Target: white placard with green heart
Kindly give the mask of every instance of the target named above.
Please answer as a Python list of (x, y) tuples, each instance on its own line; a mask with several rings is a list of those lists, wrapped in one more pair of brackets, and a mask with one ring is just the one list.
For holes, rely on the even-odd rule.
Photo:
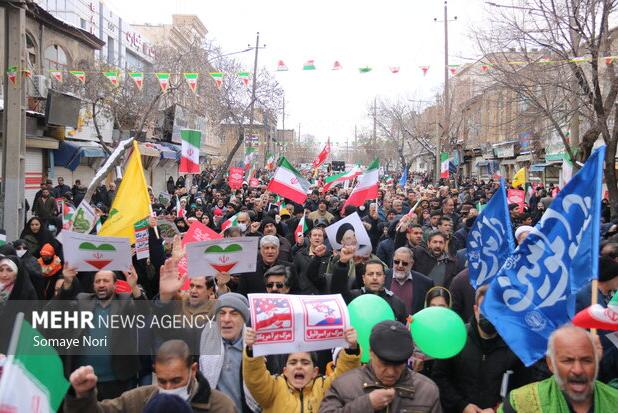
[(79, 271), (98, 271), (102, 270), (121, 271), (128, 271), (131, 261), (129, 238), (107, 237), (79, 233), (68, 231), (62, 231), (63, 236), (62, 239), (65, 262), (76, 268)]
[(226, 273), (235, 274), (256, 271), (257, 256), (258, 248), (258, 237), (236, 237), (205, 241), (190, 243), (186, 245), (186, 251), (188, 262), (188, 273), (190, 277), (214, 276), (218, 273)]

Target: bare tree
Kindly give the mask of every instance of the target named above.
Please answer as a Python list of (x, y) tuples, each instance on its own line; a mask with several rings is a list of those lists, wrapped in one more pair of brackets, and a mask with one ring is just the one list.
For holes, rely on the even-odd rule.
[(618, 80), (613, 59), (606, 59), (611, 53), (616, 31), (609, 28), (609, 15), (615, 11), (618, 4), (616, 0), (519, 0), (493, 10), (487, 29), (476, 33), (479, 46), (485, 57), (486, 64), (493, 66), (488, 72), (496, 82), (512, 90), (541, 114), (562, 140), (566, 152), (575, 160), (574, 145), (580, 147), (579, 159), (583, 161), (589, 156), (596, 140), (601, 137), (607, 146), (604, 171), (610, 197), (613, 215), (618, 214), (618, 191), (615, 160), (618, 137), (618, 107), (615, 102), (618, 92)]

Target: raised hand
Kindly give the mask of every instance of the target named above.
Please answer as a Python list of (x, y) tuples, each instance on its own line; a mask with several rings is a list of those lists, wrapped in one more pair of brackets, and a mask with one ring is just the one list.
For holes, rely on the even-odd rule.
[(74, 371), (70, 376), (69, 380), (75, 391), (77, 398), (81, 398), (86, 397), (89, 392), (94, 389), (97, 383), (97, 377), (92, 366), (88, 365), (89, 366), (83, 366)]

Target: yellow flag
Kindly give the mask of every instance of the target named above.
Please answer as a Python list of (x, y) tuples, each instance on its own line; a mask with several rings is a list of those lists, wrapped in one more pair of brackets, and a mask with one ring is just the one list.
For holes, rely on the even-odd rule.
[(133, 140), (133, 151), (127, 163), (125, 172), (114, 199), (108, 218), (102, 226), (98, 235), (105, 236), (125, 237), (130, 239), (131, 243), (135, 243), (134, 226), (136, 222), (150, 216), (150, 200), (141, 160), (141, 155), (139, 151), (137, 142)]
[(515, 189), (516, 188), (520, 186), (524, 187), (526, 180), (526, 172), (525, 168), (521, 168), (521, 169), (517, 171), (513, 177), (512, 181), (512, 185)]

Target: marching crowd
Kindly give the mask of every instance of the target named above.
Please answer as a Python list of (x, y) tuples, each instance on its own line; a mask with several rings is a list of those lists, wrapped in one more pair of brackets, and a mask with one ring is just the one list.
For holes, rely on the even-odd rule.
[[(37, 300), (46, 305), (59, 300), (74, 301), (77, 308), (121, 315), (137, 302), (149, 302), (153, 310), (192, 316), (207, 315), (216, 319), (216, 328), (200, 330), (171, 329), (160, 336), (148, 356), (116, 351), (113, 334), (109, 351), (94, 356), (81, 354), (63, 356), (64, 370), (71, 384), (62, 408), (66, 412), (416, 412), (610, 412), (618, 405), (618, 349), (604, 334), (594, 335), (570, 324), (557, 329), (549, 340), (546, 359), (526, 368), (479, 310), (488, 288), (473, 289), (467, 273), (466, 239), (477, 215), (498, 188), (498, 182), (470, 179), (433, 186), (423, 174), (413, 174), (405, 186), (382, 184), (377, 198), (360, 207), (343, 206), (351, 190), (334, 187), (323, 193), (319, 179), (304, 205), (285, 202), (266, 190), (266, 185), (231, 190), (225, 181), (213, 181), (214, 172), (208, 169), (188, 183), (182, 178), (168, 181), (165, 195), (151, 193), (152, 209), (157, 216), (171, 217), (182, 236), (196, 220), (227, 237), (259, 237), (259, 247), (255, 272), (240, 274), (219, 273), (213, 278), (190, 278), (188, 290), (181, 289), (187, 280), (179, 275), (178, 262), (184, 257), (179, 235), (167, 243), (157, 232), (157, 219), (150, 218), (149, 258), (138, 260), (133, 251), (133, 266), (128, 272), (79, 272), (64, 259), (62, 243), (57, 238), (62, 227), (56, 197), (78, 206), (87, 191), (78, 180), (71, 188), (60, 178), (42, 183), (21, 237), (0, 247), (0, 317), (3, 332), (11, 331), (4, 304), (12, 300)], [(256, 332), (251, 323), (247, 295), (251, 293), (306, 294), (341, 294), (347, 303), (364, 294), (377, 294), (391, 306), (396, 320), (379, 322), (370, 332), (369, 364), (362, 364), (356, 329), (345, 330), (348, 348), (253, 357)], [(414, 314), (431, 305), (451, 308), (466, 322), (467, 340), (462, 351), (450, 359), (430, 359), (416, 349), (409, 330)], [(613, 222), (604, 199), (598, 302), (606, 306), (618, 288), (618, 222)], [(558, 188), (538, 186), (523, 208), (509, 207), (516, 241), (521, 242), (550, 204)], [(372, 243), (366, 254), (357, 241), (353, 228), (342, 225), (335, 236), (342, 249), (333, 249), (324, 228), (353, 213), (358, 213)], [(91, 202), (101, 222), (107, 219), (117, 186), (113, 183), (96, 189)], [(591, 292), (589, 287), (578, 294), (578, 310), (591, 305)], [(295, 230), (304, 216), (309, 228), (300, 237)], [(107, 331), (74, 331), (75, 335), (108, 335)], [(0, 352), (6, 352), (9, 336), (0, 337)], [(124, 292), (117, 292), (121, 281), (130, 287)]]

